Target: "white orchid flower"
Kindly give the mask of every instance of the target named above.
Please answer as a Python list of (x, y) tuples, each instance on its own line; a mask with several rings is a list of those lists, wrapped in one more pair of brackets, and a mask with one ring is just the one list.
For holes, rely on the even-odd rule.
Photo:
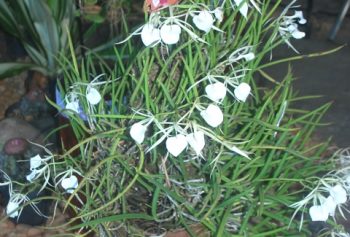
[(19, 203), (11, 201), (9, 201), (6, 208), (6, 212), (7, 216), (11, 217), (9, 218), (14, 218), (18, 216), (19, 214)]
[(140, 144), (144, 141), (146, 130), (147, 132), (147, 126), (143, 125), (143, 123), (141, 122), (139, 122), (132, 125), (130, 131), (130, 135), (136, 142), (136, 143)]
[(60, 173), (54, 178), (56, 188), (59, 184), (66, 192), (67, 193), (72, 194), (79, 184), (77, 176), (78, 174), (81, 178), (82, 176), (82, 174), (78, 171), (74, 169), (71, 167), (70, 166), (67, 170)]
[(158, 126), (160, 126), (159, 123), (153, 115), (149, 112), (148, 111), (145, 113), (139, 112), (141, 111), (134, 110), (135, 114), (142, 115), (140, 116), (146, 117), (146, 118), (139, 122), (135, 123), (131, 126), (130, 131), (129, 133), (132, 139), (138, 144), (144, 143), (143, 142), (145, 138), (145, 134), (147, 130), (147, 128), (153, 121)]
[(305, 33), (298, 30), (298, 26), (297, 22), (300, 24), (305, 24), (306, 20), (303, 16), (301, 11), (295, 11), (295, 14), (292, 16), (287, 16), (287, 11), (288, 13), (289, 9), (293, 7), (293, 5), (296, 1), (297, 0), (293, 0), (284, 10), (278, 20), (277, 24), (279, 24), (279, 34), (283, 37), (286, 44), (294, 50), (294, 51), (298, 53), (298, 52), (293, 46), (290, 42), (289, 39), (291, 37), (296, 39), (300, 39), (305, 37)]
[[(241, 14), (243, 16), (247, 19), (249, 7), (250, 3), (256, 10), (260, 12), (260, 9), (257, 3), (253, 0), (229, 0), (230, 3), (232, 8), (235, 9), (238, 7)], [(224, 2), (225, 4), (226, 0), (224, 0), (223, 4)]]
[(285, 19), (289, 19), (292, 22), (294, 22), (296, 19), (298, 23), (301, 24), (306, 24), (307, 22), (308, 21), (304, 18), (303, 13), (302, 11), (295, 11), (294, 15), (290, 16), (285, 16)]
[(195, 132), (186, 135), (187, 141), (190, 146), (195, 152), (198, 155), (200, 155), (205, 145), (205, 139), (204, 132), (202, 131), (193, 131)]
[(36, 203), (30, 202), (30, 199), (25, 195), (20, 193), (18, 193), (10, 192), (10, 198), (8, 203), (6, 207), (6, 213), (9, 217), (14, 218), (19, 218), (22, 212), (23, 208), (23, 206), (21, 206), (27, 202), (29, 202), (31, 203), (29, 204), (38, 215), (46, 217), (38, 208), (35, 204)]
[(211, 104), (206, 108), (206, 109), (200, 112), (200, 114), (202, 117), (207, 123), (209, 125), (214, 128), (219, 126), (223, 121), (223, 114), (221, 110), (217, 105)]
[(228, 61), (229, 63), (233, 63), (237, 62), (242, 59), (243, 59), (248, 62), (254, 59), (255, 58), (255, 54), (252, 51), (252, 46), (245, 46), (238, 49), (231, 53), (229, 57), (228, 56)]
[(250, 94), (251, 88), (248, 83), (243, 82), (236, 87), (234, 91), (234, 94), (238, 101), (245, 102)]
[(214, 19), (212, 15), (209, 11), (205, 10), (201, 10), (198, 15), (193, 16), (193, 22), (198, 29), (203, 31), (206, 33), (208, 33), (212, 28), (214, 24)]
[(175, 157), (179, 156), (186, 148), (188, 144), (186, 137), (187, 136), (181, 135), (183, 134), (179, 134), (177, 135), (172, 137), (168, 137), (166, 141), (166, 147), (169, 153), (173, 155)]

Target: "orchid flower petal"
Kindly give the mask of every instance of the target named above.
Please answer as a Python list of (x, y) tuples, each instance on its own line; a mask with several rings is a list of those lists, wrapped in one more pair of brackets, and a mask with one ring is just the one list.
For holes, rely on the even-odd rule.
[(214, 15), (216, 19), (217, 19), (219, 23), (223, 21), (224, 13), (221, 7), (217, 7), (219, 8), (214, 9)]
[(38, 174), (38, 170), (34, 169), (33, 169), (29, 175), (26, 175), (26, 180), (31, 183), (33, 182), (33, 179), (34, 181), (37, 174)]
[(328, 210), (330, 216), (334, 217), (335, 213), (335, 211), (337, 204), (333, 198), (332, 196), (328, 196), (324, 203), (321, 205), (324, 207)]

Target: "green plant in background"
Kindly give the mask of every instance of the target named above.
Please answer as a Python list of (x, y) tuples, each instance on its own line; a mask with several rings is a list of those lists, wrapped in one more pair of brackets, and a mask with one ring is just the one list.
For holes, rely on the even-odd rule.
[[(17, 39), (23, 46), (31, 61), (29, 62), (0, 62), (0, 78), (4, 78), (27, 70), (33, 70), (38, 71), (49, 77), (56, 76), (61, 72), (58, 60), (61, 56), (65, 57), (69, 55), (67, 39), (69, 34), (75, 44), (82, 43), (81, 41), (88, 40), (95, 36), (96, 28), (101, 26), (107, 15), (108, 11), (114, 11), (128, 5), (122, 1), (107, 0), (101, 8), (96, 1), (81, 1), (82, 5), (78, 5), (80, 9), (76, 9), (74, 0), (66, 0), (62, 1), (56, 0), (14, 0), (12, 1), (0, 0), (0, 28)], [(81, 30), (82, 26), (77, 27), (77, 16), (81, 17), (85, 20), (93, 24), (84, 31)], [(120, 21), (125, 16), (121, 13), (109, 21)], [(111, 48), (110, 44), (100, 41), (102, 49)], [(76, 45), (80, 47), (85, 45)], [(95, 51), (99, 51), (98, 47)]]
[[(325, 105), (312, 111), (302, 111), (294, 108), (294, 103), (310, 97), (297, 97), (291, 88), (292, 78), (290, 71), (283, 80), (276, 81), (264, 72), (265, 68), (276, 63), (266, 61), (273, 49), (284, 42), (290, 45), (292, 38), (303, 38), (303, 33), (299, 31), (297, 23), (305, 23), (301, 13), (292, 11), (295, 0), (285, 10), (278, 12), (280, 1), (204, 1), (193, 2), (184, 0), (179, 3), (175, 1), (145, 1), (151, 12), (146, 17), (146, 22), (122, 42), (117, 43), (115, 53), (115, 67), (111, 68), (102, 61), (97, 61), (89, 53), (87, 58), (79, 62), (74, 55), (74, 46), (70, 44), (73, 60), (63, 59), (59, 62), (65, 78), (59, 86), (63, 98), (57, 107), (67, 117), (79, 143), (68, 146), (52, 166), (56, 172), (52, 186), (56, 188), (54, 199), (60, 200), (66, 204), (66, 208), (73, 208), (76, 214), (67, 225), (72, 224), (67, 229), (77, 231), (93, 231), (102, 236), (145, 236), (164, 235), (168, 230), (183, 229), (191, 236), (311, 236), (305, 223), (310, 221), (309, 215), (303, 215), (310, 210), (311, 220), (324, 218), (318, 211), (330, 212), (341, 206), (347, 197), (346, 173), (334, 175), (334, 161), (322, 159), (322, 154), (328, 147), (328, 142), (312, 144), (312, 134), (330, 104)], [(260, 76), (272, 81), (271, 88), (260, 88), (256, 81)], [(332, 207), (326, 206), (325, 199), (329, 199)], [(82, 224), (73, 224), (75, 220), (80, 220)], [(336, 222), (327, 221), (336, 227)], [(125, 31), (129, 32), (125, 21)]]
[(76, 30), (74, 26), (74, 1), (70, 0), (66, 1), (44, 0), (8, 1), (0, 0), (0, 24), (2, 29), (16, 38), (23, 46), (31, 60), (29, 63), (16, 62), (0, 63), (0, 77), (5, 77), (23, 71), (30, 69), (42, 72), (44, 75), (51, 76), (55, 75), (59, 70), (57, 62), (58, 57), (67, 50), (68, 28), (72, 33)]

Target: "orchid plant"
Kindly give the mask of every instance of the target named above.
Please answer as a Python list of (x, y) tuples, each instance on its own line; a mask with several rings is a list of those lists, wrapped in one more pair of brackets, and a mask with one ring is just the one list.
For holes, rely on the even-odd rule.
[[(109, 62), (94, 62), (90, 56), (78, 63), (72, 49), (72, 61), (63, 60), (64, 80), (59, 84), (61, 99), (56, 107), (62, 115), (68, 118), (78, 142), (72, 146), (63, 147), (63, 156), (70, 164), (53, 162), (53, 167), (61, 171), (55, 173), (53, 181), (58, 194), (83, 195), (77, 206), (69, 198), (65, 206), (74, 207), (77, 214), (67, 225), (79, 219), (85, 223), (68, 227), (72, 230), (88, 227), (102, 236), (152, 235), (159, 236), (171, 229), (182, 228), (191, 236), (310, 236), (310, 231), (302, 225), (303, 221), (327, 220), (343, 210), (348, 190), (345, 182), (336, 175), (317, 178), (320, 173), (327, 173), (333, 165), (326, 161), (323, 166), (315, 165), (322, 153), (327, 147), (327, 142), (310, 148), (307, 144), (314, 129), (329, 105), (325, 105), (313, 111), (302, 111), (292, 108), (298, 99), (290, 87), (292, 77), (288, 71), (285, 79), (275, 80), (265, 72), (264, 68), (275, 63), (266, 61), (274, 48), (283, 43), (292, 46), (291, 42), (304, 36), (298, 29), (298, 24), (305, 24), (301, 11), (293, 11), (296, 1), (292, 1), (286, 8), (279, 11), (281, 2), (245, 0), (195, 1), (146, 0), (144, 5), (146, 20), (133, 28), (125, 24), (125, 37), (116, 42), (115, 57), (112, 69)], [(33, 156), (33, 171), (43, 169), (50, 160)], [(273, 83), (270, 88), (260, 88), (255, 80), (259, 75)], [(305, 193), (309, 183), (317, 184), (304, 199), (300, 199)], [(310, 215), (301, 220), (297, 218), (299, 213)]]

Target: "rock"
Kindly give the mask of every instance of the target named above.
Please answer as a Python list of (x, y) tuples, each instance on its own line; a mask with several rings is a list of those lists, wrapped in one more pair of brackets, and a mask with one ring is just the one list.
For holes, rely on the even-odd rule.
[(44, 230), (37, 228), (33, 227), (29, 229), (28, 228), (27, 235), (29, 237), (37, 237), (42, 235), (43, 231)]
[(2, 236), (6, 236), (11, 233), (14, 232), (15, 228), (15, 226), (12, 222), (8, 221), (5, 221), (0, 223), (0, 237)]
[(17, 232), (21, 231), (22, 232), (26, 232), (29, 227), (29, 225), (23, 224), (17, 224), (16, 226), (16, 230)]
[(35, 128), (27, 122), (23, 120), (14, 118), (7, 118), (1, 121), (0, 122), (0, 149), (2, 150), (3, 145), (9, 140), (13, 138), (22, 138), (39, 144), (43, 144), (43, 138), (39, 130)]
[(8, 155), (23, 155), (27, 150), (29, 146), (28, 141), (22, 138), (12, 138), (6, 142), (3, 148), (5, 153)]

